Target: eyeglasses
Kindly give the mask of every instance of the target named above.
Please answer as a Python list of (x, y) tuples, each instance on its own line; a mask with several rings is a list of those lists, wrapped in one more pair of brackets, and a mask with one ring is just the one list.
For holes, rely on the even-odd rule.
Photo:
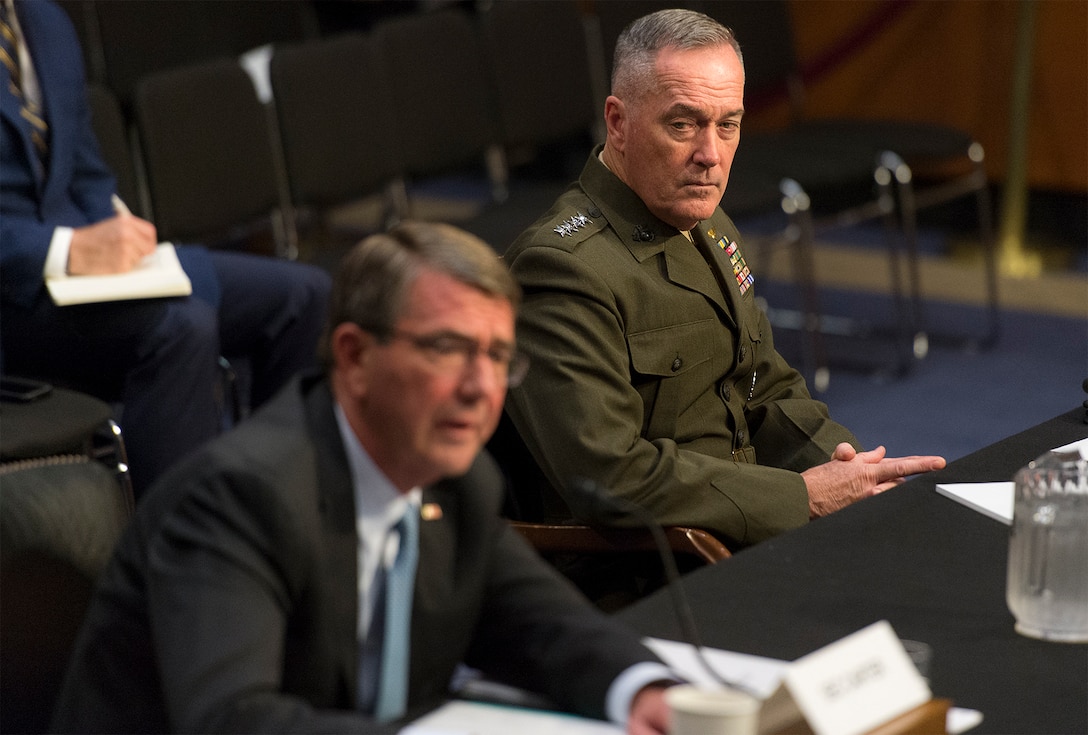
[(426, 335), (419, 335), (401, 330), (397, 330), (388, 335), (387, 340), (400, 339), (408, 342), (421, 351), (439, 370), (452, 374), (463, 374), (471, 364), (475, 362), (480, 353), (484, 353), (504, 378), (508, 387), (516, 387), (522, 382), (529, 368), (529, 360), (528, 356), (515, 350), (511, 345), (495, 344), (485, 350), (478, 342), (465, 336), (448, 332)]

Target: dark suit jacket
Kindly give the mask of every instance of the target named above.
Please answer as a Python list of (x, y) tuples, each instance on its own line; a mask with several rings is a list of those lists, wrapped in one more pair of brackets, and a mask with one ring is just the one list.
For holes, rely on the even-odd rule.
[[(142, 503), (104, 577), (81, 632), (57, 708), (55, 729), (81, 732), (382, 731), (353, 710), (357, 670), (357, 534), (349, 470), (325, 380), (309, 379), (291, 383), (277, 398), (241, 426), (164, 477)], [(498, 517), (503, 487), (493, 462), (484, 454), (466, 475), (424, 489), (424, 502), (441, 506), (442, 518), (421, 522), (420, 554), (411, 629), (410, 709), (424, 707), (443, 697), (457, 662), (464, 661), (499, 679), (546, 694), (565, 709), (602, 718), (607, 687), (619, 672), (638, 661), (655, 660), (634, 635), (618, 629), (568, 586)]]
[(578, 180), (504, 254), (525, 295), (518, 317), (518, 345), (533, 361), (524, 383), (510, 392), (506, 411), (555, 491), (578, 519), (594, 523), (618, 523), (604, 508), (569, 490), (572, 478), (585, 477), (652, 512), (662, 524), (704, 527), (735, 547), (757, 542), (808, 521), (808, 499), (800, 471), (828, 460), (838, 442), (857, 442), (848, 430), (831, 420), (824, 404), (811, 398), (802, 377), (775, 350), (771, 328), (750, 287), (741, 291), (730, 256), (719, 244), (745, 246), (731, 220), (720, 210), (691, 231), (698, 247), (671, 226), (657, 219), (633, 192), (598, 160), (593, 151)]
[[(50, 1), (16, 2), (16, 10), (42, 91), (43, 106), (49, 126), (50, 156), (44, 178), (37, 173), (32, 162), (37, 154), (19, 117), (20, 99), (9, 89), (7, 68), (0, 65), (0, 300), (27, 308), (44, 293), (43, 267), (55, 226), (81, 227), (113, 216), (111, 196), (115, 191), (115, 180), (101, 157), (91, 122), (79, 41), (65, 11)], [(218, 284), (207, 252), (200, 248), (179, 248), (179, 258), (193, 283), (194, 293), (214, 304), (218, 302)]]

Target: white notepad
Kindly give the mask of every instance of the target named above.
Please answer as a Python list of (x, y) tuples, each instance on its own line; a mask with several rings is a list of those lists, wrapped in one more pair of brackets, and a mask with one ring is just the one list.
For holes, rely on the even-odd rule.
[(59, 276), (46, 278), (46, 285), (55, 304), (59, 306), (126, 300), (178, 296), (186, 296), (192, 293), (191, 282), (181, 266), (172, 243), (160, 243), (155, 251), (148, 255), (131, 271), (119, 274), (103, 275)]

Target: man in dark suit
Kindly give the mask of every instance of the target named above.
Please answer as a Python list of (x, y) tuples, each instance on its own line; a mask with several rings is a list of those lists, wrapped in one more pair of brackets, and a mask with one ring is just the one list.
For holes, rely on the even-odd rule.
[(124, 405), (122, 418), (134, 482), (138, 493), (172, 462), (219, 432), (218, 392), (220, 379), (219, 356), (247, 358), (252, 369), (252, 402), (259, 405), (299, 369), (311, 365), (328, 298), (329, 276), (318, 268), (236, 253), (211, 252), (196, 246), (178, 247), (179, 258), (194, 287), (190, 297), (56, 307), (43, 283), (46, 274), (102, 274), (127, 272), (157, 246), (153, 224), (117, 211), (114, 178), (101, 158), (91, 123), (78, 40), (65, 12), (53, 3), (3, 0), (0, 30), (0, 91), (0, 306), (2, 310), (4, 371), (63, 383)]
[[(334, 286), (331, 313), (321, 348), (328, 375), (298, 379), (248, 421), (169, 473), (145, 499), (106, 572), (81, 631), (56, 711), (55, 729), (85, 732), (236, 731), (375, 732), (442, 699), (459, 661), (505, 682), (546, 694), (561, 709), (627, 723), (630, 733), (664, 733), (667, 720), (661, 685), (669, 671), (632, 635), (601, 614), (560, 577), (499, 517), (505, 484), (491, 459), (479, 453), (498, 421), (508, 383), (517, 383), (528, 366), (515, 350), (514, 319), (519, 289), (487, 244), (451, 226), (407, 224), (367, 239), (346, 256)], [(392, 627), (410, 617), (385, 607), (402, 554), (418, 549), (407, 662), (395, 668), (408, 695), (388, 709), (387, 658), (394, 651)], [(403, 523), (419, 518), (418, 547)]]

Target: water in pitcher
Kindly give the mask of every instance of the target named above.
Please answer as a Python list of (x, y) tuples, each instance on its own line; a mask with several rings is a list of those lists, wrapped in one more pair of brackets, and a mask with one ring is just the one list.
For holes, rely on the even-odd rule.
[(1062, 454), (1050, 452), (1031, 463), (1017, 474), (1013, 524), (1010, 536), (1007, 585), (1007, 603), (1016, 620), (1016, 630), (1027, 636), (1049, 640), (1076, 642), (1088, 642), (1088, 461), (1076, 454)]

